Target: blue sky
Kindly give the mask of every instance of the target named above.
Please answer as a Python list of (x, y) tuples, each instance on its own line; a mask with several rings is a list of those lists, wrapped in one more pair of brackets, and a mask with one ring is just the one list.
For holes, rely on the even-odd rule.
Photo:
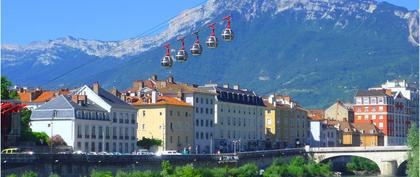
[[(170, 18), (175, 16), (184, 10), (195, 6), (206, 0), (178, 0), (174, 1), (170, 0), (124, 0), (114, 1), (92, 0), (71, 0), (67, 1), (47, 0), (32, 1), (24, 0), (1, 0), (1, 44), (27, 44), (34, 41), (53, 39), (65, 36), (71, 36), (89, 39), (108, 40), (118, 40), (125, 39), (136, 36), (156, 25)], [(418, 0), (385, 0), (391, 3), (411, 9), (418, 9)]]

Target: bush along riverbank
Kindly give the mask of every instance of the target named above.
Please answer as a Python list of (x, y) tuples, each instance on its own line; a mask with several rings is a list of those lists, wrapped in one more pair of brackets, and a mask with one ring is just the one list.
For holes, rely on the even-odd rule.
[(356, 175), (359, 176), (374, 175), (378, 175), (380, 174), (380, 170), (378, 166), (373, 162), (367, 159), (360, 157), (352, 157), (350, 161), (346, 165), (347, 170), (352, 172)]
[[(330, 164), (317, 164), (312, 161), (306, 161), (302, 156), (295, 156), (288, 162), (286, 162), (281, 159), (275, 159), (271, 165), (263, 172), (253, 163), (249, 163), (236, 168), (227, 167), (211, 168), (195, 167), (192, 165), (187, 165), (174, 167), (167, 161), (163, 161), (161, 165), (163, 169), (159, 172), (151, 171), (130, 171), (132, 172), (118, 171), (115, 175), (110, 171), (99, 171), (93, 170), (90, 175), (92, 177), (257, 177), (261, 176), (266, 177), (321, 177), (332, 176), (333, 174), (330, 167)], [(25, 172), (21, 177), (38, 177), (37, 173), (31, 172)], [(9, 175), (6, 177), (17, 177), (17, 175)], [(55, 174), (50, 177), (59, 177), (59, 175)]]

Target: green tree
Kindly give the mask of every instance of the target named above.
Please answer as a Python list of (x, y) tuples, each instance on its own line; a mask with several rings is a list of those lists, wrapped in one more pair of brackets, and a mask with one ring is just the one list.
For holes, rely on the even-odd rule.
[(379, 172), (379, 167), (372, 161), (365, 158), (359, 157), (352, 157), (350, 161), (346, 165), (347, 169), (351, 171), (366, 171), (375, 172)]
[(142, 139), (137, 142), (137, 146), (147, 149), (151, 149), (149, 148), (153, 146), (153, 145), (160, 146), (162, 144), (162, 140), (150, 138), (147, 138), (143, 137)]
[(112, 172), (110, 171), (100, 171), (92, 170), (91, 175), (89, 176), (94, 177), (113, 177)]
[(9, 88), (12, 84), (12, 82), (8, 80), (5, 76), (1, 76), (1, 100), (12, 99), (17, 99), (19, 98), (17, 92), (15, 91), (10, 91)]
[(30, 123), (31, 110), (27, 109), (28, 108), (24, 108), (22, 109), (21, 110), (21, 139), (25, 141), (32, 140), (33, 136), (32, 135), (32, 131), (29, 125)]
[(231, 168), (233, 169), (229, 170), (229, 174), (231, 174), (231, 176), (240, 177), (254, 177), (258, 176), (258, 168), (255, 164), (251, 163), (247, 163), (247, 164), (240, 166), (242, 167), (236, 168)]
[(15, 174), (10, 174), (5, 177), (17, 177), (17, 175)]
[(418, 177), (419, 175), (419, 131), (415, 124), (413, 123), (410, 128), (409, 130), (408, 139), (408, 145), (410, 148), (410, 150), (408, 162), (408, 176), (411, 177)]
[(161, 174), (163, 177), (165, 177), (169, 176), (173, 174), (173, 168), (169, 161), (165, 160), (163, 161), (162, 161), (161, 165), (162, 169)]
[(32, 171), (25, 171), (22, 175), (22, 177), (38, 177), (38, 174)]

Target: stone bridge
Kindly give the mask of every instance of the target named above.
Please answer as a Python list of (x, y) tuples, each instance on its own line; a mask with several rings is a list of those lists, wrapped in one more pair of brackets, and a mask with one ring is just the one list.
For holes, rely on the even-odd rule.
[(406, 146), (379, 146), (377, 147), (330, 147), (312, 148), (306, 147), (305, 150), (308, 156), (312, 158), (317, 162), (322, 162), (336, 157), (349, 156), (353, 156), (362, 157), (370, 160), (376, 163), (380, 170), (381, 175), (388, 176), (396, 175), (398, 170), (400, 166), (408, 160), (408, 156), (409, 148)]

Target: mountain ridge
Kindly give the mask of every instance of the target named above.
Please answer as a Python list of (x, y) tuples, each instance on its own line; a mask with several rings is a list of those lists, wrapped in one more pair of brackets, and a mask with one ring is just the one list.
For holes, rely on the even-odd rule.
[[(38, 43), (38, 48), (23, 48), (2, 45), (2, 71), (18, 84), (44, 86), (51, 87), (63, 86), (68, 87), (99, 81), (106, 87), (128, 88), (132, 80), (148, 78), (153, 72), (161, 76), (173, 75), (182, 82), (202, 84), (207, 82), (228, 83), (239, 83), (244, 87), (249, 88), (260, 94), (279, 93), (291, 95), (304, 105), (311, 107), (324, 107), (337, 99), (350, 100), (356, 89), (374, 86), (387, 80), (404, 78), (412, 80), (418, 80), (418, 63), (414, 63), (418, 57), (418, 17), (418, 11), (412, 11), (384, 2), (369, 0), (342, 1), (336, 0), (303, 0), (295, 1), (289, 0), (267, 1), (229, 1), (213, 0), (204, 5), (186, 10), (169, 22), (168, 29), (156, 35), (143, 38), (132, 38), (122, 41), (100, 41), (67, 37), (59, 39), (62, 43), (51, 41)], [(160, 60), (164, 51), (160, 47), (164, 42), (175, 43), (177, 49), (179, 44), (175, 42), (175, 37), (181, 34), (188, 34), (193, 30), (205, 26), (208, 22), (221, 20), (227, 13), (233, 16), (232, 26), (236, 36), (235, 40), (229, 43), (221, 41), (218, 49), (212, 50), (205, 48), (202, 57), (192, 57), (184, 64), (176, 63), (170, 71), (160, 68)], [(77, 65), (93, 61), (95, 63), (55, 80), (54, 78)], [(207, 27), (200, 35), (202, 41), (208, 34)], [(78, 44), (89, 44), (93, 45), (76, 48)], [(192, 42), (191, 37), (186, 42), (186, 46), (190, 46)], [(224, 24), (218, 23), (217, 33)], [(109, 44), (112, 48), (101, 43)]]

